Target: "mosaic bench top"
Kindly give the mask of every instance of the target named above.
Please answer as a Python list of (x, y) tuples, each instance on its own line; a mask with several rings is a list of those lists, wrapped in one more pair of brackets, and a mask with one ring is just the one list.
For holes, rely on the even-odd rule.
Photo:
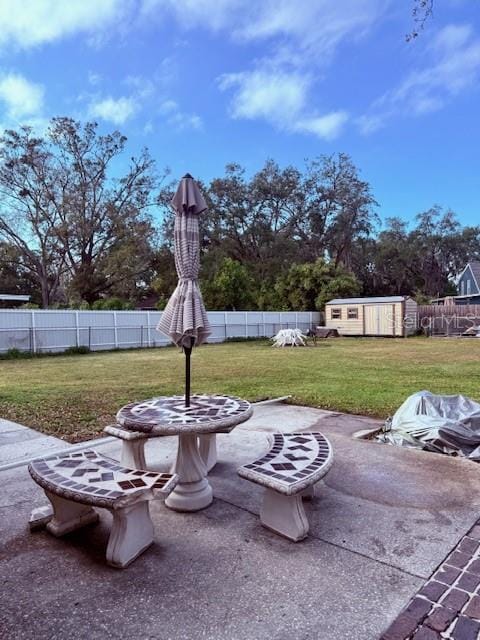
[(333, 462), (333, 452), (330, 443), (324, 435), (318, 432), (309, 433), (273, 434), (273, 445), (269, 452), (259, 459), (238, 469), (238, 474), (242, 477), (287, 495), (294, 495), (299, 493), (320, 480), (329, 470)]
[(80, 452), (60, 455), (36, 460), (29, 464), (28, 470), (33, 479), (44, 489), (65, 499), (89, 505), (113, 509), (121, 508), (139, 501), (162, 496), (166, 497), (175, 487), (178, 481), (178, 475), (172, 474), (151, 472), (123, 467), (119, 462), (99, 454), (91, 449)]
[(120, 409), (117, 415), (117, 421), (120, 426), (130, 430), (148, 433), (152, 435), (175, 435), (191, 433), (212, 433), (231, 430), (237, 425), (249, 419), (253, 411), (249, 402), (233, 396), (196, 394), (191, 396), (190, 407), (185, 407), (184, 396), (162, 396), (139, 402), (129, 404)]

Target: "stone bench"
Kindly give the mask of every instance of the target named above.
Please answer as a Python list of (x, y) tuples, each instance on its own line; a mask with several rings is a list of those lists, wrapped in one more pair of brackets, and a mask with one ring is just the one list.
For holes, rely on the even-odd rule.
[[(80, 452), (60, 455), (36, 460), (29, 464), (28, 470), (33, 480), (42, 487), (53, 508), (53, 515), (46, 525), (49, 532), (56, 536), (61, 536), (98, 520), (98, 513), (91, 507), (102, 507), (112, 512), (113, 522), (106, 552), (107, 562), (114, 567), (125, 568), (152, 543), (154, 531), (149, 512), (149, 501), (159, 497), (165, 498), (176, 487), (178, 476), (170, 474), (144, 471), (124, 467), (121, 463), (101, 455), (91, 449)], [(43, 509), (36, 512), (43, 511), (43, 523), (48, 520)], [(35, 520), (34, 510), (30, 521)]]
[[(122, 440), (121, 463), (126, 466), (141, 469), (147, 468), (145, 457), (145, 440), (152, 437), (165, 437), (163, 436), (153, 436), (148, 433), (133, 431), (124, 428), (119, 425), (110, 425), (104, 428), (104, 432)], [(211, 471), (217, 462), (216, 433), (198, 435), (199, 451), (200, 455), (207, 468), (207, 472)]]
[(244, 478), (265, 487), (265, 491), (260, 512), (261, 523), (266, 527), (294, 541), (299, 541), (307, 536), (309, 526), (301, 497), (310, 497), (314, 495), (313, 487), (329, 470), (333, 461), (333, 452), (330, 443), (320, 432), (311, 433), (273, 434), (273, 445), (268, 453), (259, 459), (238, 469), (238, 474)]

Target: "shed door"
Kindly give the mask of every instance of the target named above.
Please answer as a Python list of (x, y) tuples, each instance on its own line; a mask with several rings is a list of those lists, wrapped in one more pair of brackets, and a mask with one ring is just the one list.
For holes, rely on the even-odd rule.
[(396, 310), (394, 304), (383, 304), (379, 309), (380, 324), (379, 329), (379, 335), (391, 336), (395, 335), (396, 315)]
[(379, 307), (375, 305), (367, 305), (364, 307), (365, 327), (365, 335), (377, 335), (379, 332)]

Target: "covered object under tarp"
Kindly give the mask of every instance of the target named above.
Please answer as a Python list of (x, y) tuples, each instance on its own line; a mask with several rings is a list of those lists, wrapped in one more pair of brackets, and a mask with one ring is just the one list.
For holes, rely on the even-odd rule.
[(480, 460), (480, 404), (467, 397), (460, 395), (436, 395), (426, 391), (421, 391), (409, 397), (400, 407), (394, 415), (391, 421), (391, 427), (380, 437), (383, 441), (402, 446), (415, 447), (438, 452), (465, 456), (473, 460)]

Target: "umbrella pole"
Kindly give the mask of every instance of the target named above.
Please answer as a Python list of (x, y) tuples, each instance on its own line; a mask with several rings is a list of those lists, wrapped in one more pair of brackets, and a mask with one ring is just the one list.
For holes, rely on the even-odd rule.
[(190, 385), (191, 375), (190, 377), (191, 369), (191, 354), (195, 339), (191, 338), (191, 347), (184, 347), (185, 356), (186, 360), (185, 361), (185, 407), (190, 407)]

